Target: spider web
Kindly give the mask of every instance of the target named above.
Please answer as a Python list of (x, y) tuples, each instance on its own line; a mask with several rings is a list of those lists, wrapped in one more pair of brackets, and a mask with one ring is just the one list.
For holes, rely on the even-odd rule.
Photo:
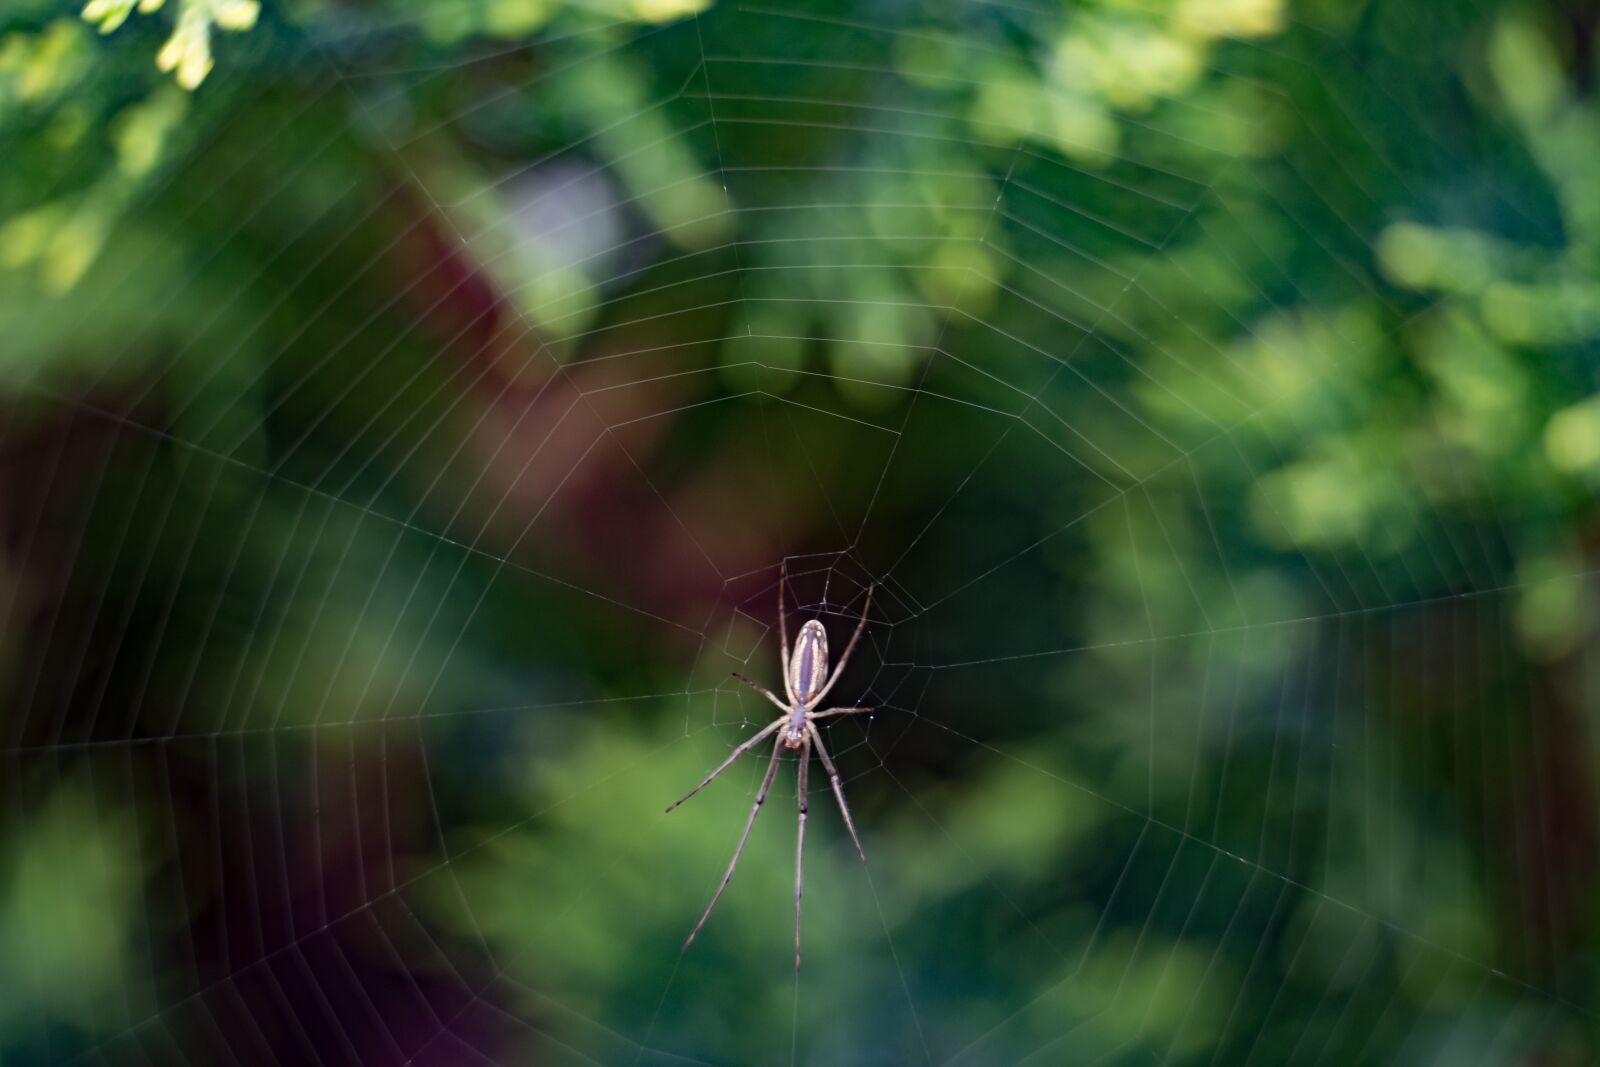
[[(432, 45), (410, 18), (327, 30), (275, 85), (248, 82), (246, 54), (282, 46), (265, 27), (202, 90), (247, 96), (196, 147), (197, 192), (169, 182), (150, 199), (217, 238), (93, 373), (29, 381), (3, 439), (29, 490), (10, 506), (10, 628), (30, 634), (5, 739), (8, 835), (25, 861), (57, 866), (62, 896), (22, 900), (12, 927), (59, 931), (68, 947), (13, 963), (28, 989), (58, 989), (49, 958), (116, 975), (32, 1027), (0, 1014), (18, 1056), (68, 1063), (1510, 1063), (1579, 1055), (1593, 1023), (1561, 873), (1560, 744), (1584, 724), (1542, 720), (1507, 619), (1530, 588), (1580, 583), (1576, 570), (1528, 580), (1507, 549), (1534, 519), (1493, 498), (1467, 523), (1439, 501), (1400, 495), (1344, 549), (1310, 547), (1289, 498), (1254, 491), (1310, 437), (1372, 417), (1354, 394), (1372, 359), (1443, 316), (1439, 301), (1387, 284), (1374, 262), (1389, 222), (1440, 209), (1434, 185), (1501, 149), (1464, 140), (1429, 91), (1373, 43), (1452, 14), (1372, 3), (1361, 20), (1297, 10), (1280, 32), (1205, 48), (1195, 89), (1090, 116), (1029, 111), (1062, 100), (984, 95), (1065, 16), (1042, 5), (992, 3), (953, 13), (914, 3), (807, 11), (733, 3), (658, 26), (579, 12), (525, 44)], [(725, 864), (764, 770), (755, 754), (669, 818), (660, 811), (773, 715), (730, 671), (775, 683), (777, 575), (788, 560), (791, 628), (820, 617), (838, 649), (875, 583), (867, 633), (832, 698), (881, 708), (826, 729), (869, 856), (858, 864), (819, 775), (812, 779), (803, 970), (790, 973), (795, 774), (788, 758), (730, 889), (692, 948), (679, 947)], [(1451, 208), (1554, 242), (1549, 206), (1492, 173)], [(172, 307), (213, 308), (162, 360)], [(98, 266), (108, 315), (140, 260)]]

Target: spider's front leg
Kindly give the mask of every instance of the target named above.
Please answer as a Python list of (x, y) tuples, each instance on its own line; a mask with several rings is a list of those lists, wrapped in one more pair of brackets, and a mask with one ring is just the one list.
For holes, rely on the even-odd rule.
[(849, 810), (844, 794), (839, 774), (822, 739), (820, 730), (812, 723), (808, 722), (808, 744), (814, 743), (828, 775), (846, 826), (862, 862), (866, 863), (866, 858)]
[(736, 748), (730, 756), (690, 791), (667, 808), (665, 812), (669, 813), (704, 788), (738, 759), (742, 755), (787, 722), (787, 718), (779, 718), (771, 723), (754, 736)]
[(765, 800), (776, 774), (779, 760), (783, 749), (782, 738), (775, 744), (770, 762), (743, 831), (724, 876), (704, 912), (683, 945), (686, 950), (702, 928), (731, 879), (754, 823)]
[(803, 881), (803, 847), (808, 809), (808, 773), (811, 739), (807, 736), (800, 747), (797, 777), (798, 822), (796, 856), (795, 905), (795, 969), (799, 970), (801, 962), (801, 904)]

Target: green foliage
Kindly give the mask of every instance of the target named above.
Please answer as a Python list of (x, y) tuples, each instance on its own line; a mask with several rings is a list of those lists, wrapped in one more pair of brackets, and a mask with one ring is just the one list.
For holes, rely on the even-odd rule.
[(60, 785), (37, 812), (30, 831), (9, 843), (8, 859), (0, 879), (0, 949), (13, 961), (4, 1002), (0, 1004), (0, 1040), (11, 1046), (20, 1038), (51, 1025), (66, 1025), (91, 1033), (119, 1018), (127, 1025), (136, 1011), (146, 1008), (133, 954), (142, 901), (142, 872), (137, 832), (125, 811), (98, 812), (90, 790), (81, 782)]
[[(173, 73), (179, 85), (191, 91), (197, 88), (214, 67), (210, 44), (213, 28), (228, 31), (243, 31), (251, 29), (259, 18), (260, 6), (257, 0), (179, 0), (179, 11), (173, 31), (159, 51), (156, 61), (160, 71)], [(108, 34), (118, 29), (136, 8), (140, 14), (150, 14), (163, 7), (163, 0), (89, 0), (82, 12), (83, 19), (97, 25), (100, 33)]]

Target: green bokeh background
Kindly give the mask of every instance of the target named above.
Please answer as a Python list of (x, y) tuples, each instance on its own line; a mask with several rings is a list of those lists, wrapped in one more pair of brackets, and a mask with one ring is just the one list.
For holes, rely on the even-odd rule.
[[(1597, 5), (1580, 0), (1137, 0), (813, 3), (507, 0), (170, 0), (158, 11), (19, 0), (0, 16), (0, 1063), (1593, 1064), (1600, 1056), (1595, 583), (1600, 457), (1600, 108), (1595, 99)], [(791, 970), (794, 770), (787, 760), (728, 894), (693, 947), (679, 949), (737, 838), (765, 762), (753, 756), (670, 818), (661, 810), (773, 714), (730, 670), (777, 684), (777, 571), (788, 560), (796, 628), (820, 616), (837, 650), (875, 582), (867, 632), (835, 696), (881, 709), (828, 727), (870, 862), (857, 863), (820, 772), (812, 775), (803, 970)]]

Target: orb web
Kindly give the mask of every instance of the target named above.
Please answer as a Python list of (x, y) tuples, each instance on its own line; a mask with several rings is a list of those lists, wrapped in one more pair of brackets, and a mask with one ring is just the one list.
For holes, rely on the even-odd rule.
[[(1470, 41), (1472, 18), (1404, 5), (1154, 4), (788, 7), (725, 3), (656, 24), (618, 5), (568, 7), (520, 35), (463, 5), (264, 26), (225, 50), (190, 114), (192, 146), (137, 201), (73, 295), (104, 360), (16, 374), (3, 439), (16, 492), (8, 509), (12, 708), (5, 737), (10, 931), (33, 1021), (0, 1014), (11, 1045), (48, 1062), (1026, 1063), (1513, 1062), (1577, 1047), (1590, 1023), (1563, 865), (1583, 864), (1582, 822), (1561, 816), (1591, 746), (1580, 702), (1529, 667), (1539, 614), (1583, 595), (1582, 564), (1525, 565), (1554, 522), (1467, 460), (1515, 367), (1448, 276), (1471, 230), (1550, 247), (1573, 222), (1528, 182), (1530, 119), (1465, 119), (1455, 55), (1393, 48)], [(827, 728), (869, 857), (860, 865), (826, 796), (812, 788), (803, 970), (789, 971), (794, 780), (789, 760), (728, 893), (693, 947), (679, 946), (725, 864), (764, 769), (752, 757), (669, 818), (660, 811), (773, 715), (730, 671), (777, 684), (778, 567), (788, 563), (788, 632), (818, 617), (839, 649), (873, 585), (867, 632), (832, 699), (880, 709)]]

